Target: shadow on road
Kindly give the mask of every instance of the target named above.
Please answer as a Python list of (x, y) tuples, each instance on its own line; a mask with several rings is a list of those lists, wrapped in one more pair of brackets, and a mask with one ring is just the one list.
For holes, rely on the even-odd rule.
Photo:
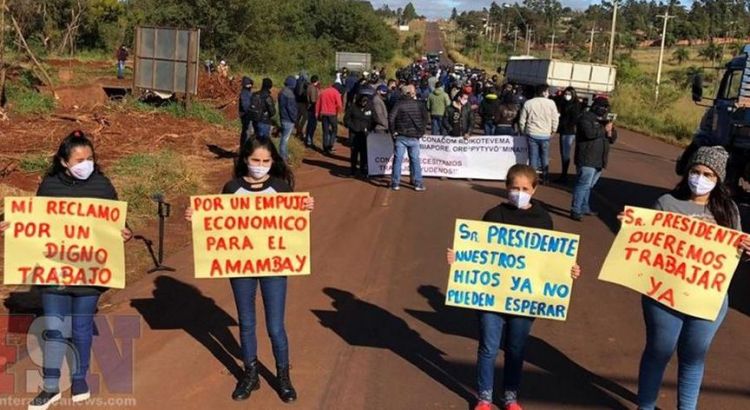
[(182, 329), (199, 342), (219, 360), (233, 376), (239, 379), (242, 374), (242, 369), (234, 358), (241, 359), (240, 347), (229, 328), (237, 325), (236, 320), (215, 303), (213, 299), (205, 296), (195, 287), (171, 277), (162, 275), (155, 279), (155, 286), (152, 299), (133, 299), (130, 304), (139, 312), (152, 330), (171, 330)]
[[(531, 335), (526, 350), (525, 361), (546, 372), (524, 371), (524, 379), (520, 395), (530, 400), (586, 407), (614, 409), (627, 409), (631, 407), (622, 404), (613, 394), (632, 403), (636, 403), (636, 395), (628, 389), (613, 381), (598, 375), (580, 366), (550, 344)], [(424, 286), (418, 287), (418, 292), (426, 299), (433, 311), (405, 310), (409, 315), (429, 325), (444, 334), (454, 335), (478, 340), (478, 330), (476, 314), (471, 310), (444, 306), (445, 296), (436, 286)], [(495, 391), (502, 392), (502, 371), (496, 371), (496, 384)]]
[(357, 346), (387, 349), (401, 357), (468, 402), (474, 402), (474, 394), (464, 386), (473, 382), (469, 379), (463, 378), (457, 379), (456, 376), (470, 376), (466, 374), (459, 374), (452, 371), (453, 365), (444, 359), (444, 353), (424, 339), (401, 318), (376, 305), (367, 302), (358, 298), (350, 292), (333, 288), (324, 288), (324, 293), (332, 298), (332, 306), (334, 310), (327, 311), (319, 310), (312, 310), (323, 326), (332, 330), (351, 346)]

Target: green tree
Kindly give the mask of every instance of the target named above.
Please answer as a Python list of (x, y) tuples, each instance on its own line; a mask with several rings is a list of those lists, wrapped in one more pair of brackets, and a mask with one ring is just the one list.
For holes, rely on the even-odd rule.
[(455, 21), (457, 19), (458, 15), (457, 9), (454, 7), (452, 10), (450, 19), (451, 21)]
[(684, 47), (678, 47), (672, 54), (673, 59), (679, 64), (677, 65), (681, 65), (685, 62), (690, 59), (690, 54), (688, 49)]
[(712, 42), (700, 50), (698, 54), (705, 59), (713, 63), (722, 58), (722, 52), (721, 47), (716, 44)]
[(419, 17), (414, 6), (410, 1), (404, 8), (404, 9), (402, 13), (402, 18), (405, 24), (406, 23), (419, 18)]

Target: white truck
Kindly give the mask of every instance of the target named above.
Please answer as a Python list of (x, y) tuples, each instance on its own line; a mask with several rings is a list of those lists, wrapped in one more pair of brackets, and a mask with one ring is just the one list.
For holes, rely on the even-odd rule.
[(512, 83), (532, 86), (546, 84), (554, 90), (560, 90), (570, 86), (576, 89), (579, 96), (589, 99), (596, 95), (601, 94), (610, 95), (615, 89), (616, 70), (614, 66), (582, 62), (576, 62), (551, 59), (541, 59), (528, 56), (521, 56), (509, 58), (506, 68), (506, 80)]

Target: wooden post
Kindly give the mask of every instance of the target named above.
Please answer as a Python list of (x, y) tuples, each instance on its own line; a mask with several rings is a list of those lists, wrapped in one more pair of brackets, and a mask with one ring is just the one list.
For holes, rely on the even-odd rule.
[(5, 100), (5, 87), (6, 71), (4, 58), (5, 44), (5, 18), (6, 0), (2, 0), (2, 5), (0, 8), (0, 107), (4, 106)]
[(189, 110), (191, 107), (190, 79), (191, 60), (191, 56), (192, 38), (193, 32), (188, 31), (188, 37), (186, 55), (186, 65), (185, 76), (186, 74), (185, 83), (185, 87), (184, 102), (185, 110)]

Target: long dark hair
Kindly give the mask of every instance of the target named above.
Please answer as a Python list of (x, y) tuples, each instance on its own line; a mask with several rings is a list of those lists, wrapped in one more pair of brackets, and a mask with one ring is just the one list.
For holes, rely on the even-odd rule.
[(249, 167), (246, 160), (255, 150), (262, 148), (267, 150), (271, 153), (272, 163), (269, 175), (284, 180), (293, 190), (294, 186), (294, 177), (291, 169), (286, 163), (280, 155), (276, 147), (269, 138), (260, 139), (252, 138), (246, 141), (241, 148), (238, 157), (235, 162), (234, 173), (234, 178), (242, 178), (248, 175), (249, 171)]
[[(713, 216), (717, 224), (726, 227), (733, 229), (739, 229), (735, 224), (738, 219), (738, 212), (728, 187), (717, 177), (717, 183), (714, 189), (710, 192), (707, 207), (710, 212)], [(689, 200), (692, 194), (688, 184), (689, 173), (689, 169), (684, 174), (681, 180), (675, 188), (673, 192), (674, 197), (681, 200)]]
[(81, 130), (75, 130), (66, 136), (62, 141), (57, 151), (52, 160), (52, 163), (47, 172), (48, 177), (66, 173), (67, 169), (63, 164), (63, 162), (69, 162), (71, 154), (74, 149), (82, 147), (86, 147), (90, 148), (93, 154), (94, 164), (94, 173), (101, 173), (101, 170), (99, 166), (93, 144)]

